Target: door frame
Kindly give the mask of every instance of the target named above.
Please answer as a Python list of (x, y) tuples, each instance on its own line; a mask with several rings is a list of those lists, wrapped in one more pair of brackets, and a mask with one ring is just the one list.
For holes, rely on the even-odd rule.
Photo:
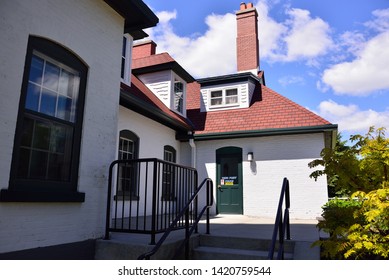
[[(235, 214), (243, 214), (243, 164), (242, 166), (243, 161), (243, 157), (242, 155), (243, 149), (239, 147), (231, 146), (225, 146), (227, 147), (222, 147), (216, 150), (216, 213), (218, 214), (222, 213)], [(238, 190), (240, 198), (239, 197), (240, 203), (239, 202), (240, 207), (237, 211), (225, 212), (219, 210), (220, 206), (219, 201), (220, 203), (220, 195), (221, 190), (219, 186), (221, 182), (221, 169), (220, 165), (221, 159), (225, 156), (230, 156), (238, 158)]]

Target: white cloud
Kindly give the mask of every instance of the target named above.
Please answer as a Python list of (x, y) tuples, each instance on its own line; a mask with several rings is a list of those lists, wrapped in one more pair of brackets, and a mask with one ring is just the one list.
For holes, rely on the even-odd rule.
[(171, 56), (194, 76), (200, 77), (225, 74), (234, 72), (236, 69), (236, 26), (235, 15), (228, 13), (224, 15), (210, 15), (206, 18), (207, 30), (204, 34), (187, 36), (178, 36), (174, 31), (171, 21), (176, 18), (176, 12), (170, 12), (164, 11), (156, 14), (160, 19), (160, 23), (154, 28), (147, 31), (151, 39), (157, 43), (158, 48), (158, 52), (168, 52)]
[(284, 40), (287, 45), (287, 54), (285, 58), (288, 61), (293, 61), (302, 58), (312, 58), (326, 54), (329, 49), (332, 45), (332, 41), (330, 35), (329, 36), (330, 30), (329, 25), (320, 18), (312, 18), (309, 11), (300, 9), (290, 9), (287, 13), (291, 18), (287, 24), (290, 25), (290, 30)]
[(349, 31), (342, 34), (338, 45), (340, 56), (337, 57), (338, 61), (344, 61), (335, 64), (325, 70), (322, 76), (322, 83), (333, 89), (335, 93), (342, 95), (361, 96), (366, 96), (381, 90), (388, 90), (389, 88), (389, 29), (389, 8), (382, 10), (376, 10), (372, 12), (374, 18), (364, 24), (368, 29), (363, 33), (359, 31)]
[(337, 64), (325, 70), (322, 77), (322, 81), (333, 89), (337, 94), (346, 94), (356, 96), (365, 96), (377, 90), (389, 89), (389, 47), (389, 30), (376, 36), (367, 42), (357, 58), (350, 62), (345, 62)]
[[(176, 11), (164, 11), (156, 13), (161, 22), (154, 28), (146, 31), (158, 46), (158, 52), (167, 52), (171, 55), (194, 76), (199, 77), (218, 75), (236, 72), (236, 18), (234, 13), (228, 13), (221, 15), (210, 14), (206, 19), (207, 29), (205, 33), (186, 36), (180, 36), (175, 33), (171, 22), (178, 16)], [(270, 4), (265, 0), (261, 0), (255, 5), (259, 14), (258, 18), (260, 49), (260, 57), (270, 62), (288, 62), (302, 60), (312, 65), (316, 65), (315, 58), (326, 53), (332, 43), (329, 34), (330, 30), (328, 24), (318, 18), (312, 18), (309, 12), (305, 10), (288, 8), (285, 12), (289, 19), (284, 22), (276, 22), (269, 14)]]
[(299, 76), (287, 75), (288, 76), (284, 76), (278, 79), (278, 82), (284, 87), (286, 87), (293, 84), (300, 85), (305, 85), (305, 81), (304, 77)]
[(365, 25), (366, 26), (379, 32), (384, 32), (388, 30), (389, 30), (389, 7), (388, 9), (378, 10), (373, 11), (372, 13), (375, 17), (376, 18), (371, 21), (366, 22)]
[(321, 102), (318, 108), (319, 110), (318, 114), (333, 123), (338, 124), (340, 132), (347, 132), (351, 134), (362, 134), (366, 133), (371, 126), (380, 127), (388, 127), (389, 121), (389, 109), (385, 111), (379, 112), (370, 109), (368, 110), (361, 110), (357, 105), (353, 104), (345, 105), (339, 104), (332, 100), (330, 100)]
[(301, 60), (306, 61), (310, 66), (318, 64), (314, 59), (325, 54), (334, 46), (330, 35), (331, 31), (329, 26), (326, 22), (319, 18), (312, 18), (310, 12), (306, 10), (287, 7), (285, 13), (289, 18), (283, 22), (276, 22), (269, 14), (270, 7), (266, 1), (260, 1), (256, 6), (259, 16), (259, 33), (261, 57), (267, 59), (268, 62), (289, 62)]

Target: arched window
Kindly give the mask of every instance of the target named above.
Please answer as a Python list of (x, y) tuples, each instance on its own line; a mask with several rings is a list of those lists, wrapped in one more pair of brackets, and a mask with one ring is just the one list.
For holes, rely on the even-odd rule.
[[(127, 199), (138, 199), (139, 195), (138, 194), (138, 163), (129, 161), (129, 162), (119, 165), (118, 173), (118, 188), (117, 195), (123, 196)], [(138, 159), (139, 151), (139, 137), (134, 133), (128, 130), (121, 130), (119, 136), (119, 142), (118, 159), (123, 160), (134, 160)]]
[(10, 179), (9, 191), (2, 192), (1, 199), (11, 201), (84, 201), (85, 194), (77, 192), (80, 147), (81, 141), (85, 94), (88, 68), (78, 57), (67, 49), (49, 40), (40, 37), (30, 36), (28, 43), (15, 137)]
[[(163, 174), (162, 195), (162, 199), (165, 200), (173, 200), (176, 198), (175, 189), (175, 174), (176, 176), (175, 167), (173, 166), (168, 164), (164, 164), (163, 169)], [(176, 161), (176, 150), (171, 146), (168, 145), (164, 146), (164, 160), (170, 162), (175, 163)]]
[(121, 132), (120, 130), (119, 141), (119, 152), (118, 159), (138, 159), (139, 149), (139, 138), (136, 134), (131, 131), (127, 130), (122, 130)]

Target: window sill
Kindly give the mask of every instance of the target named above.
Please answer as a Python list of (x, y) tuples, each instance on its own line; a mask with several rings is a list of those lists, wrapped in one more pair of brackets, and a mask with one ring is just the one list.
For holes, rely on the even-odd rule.
[(2, 189), (0, 192), (0, 202), (85, 202), (85, 193), (77, 192), (57, 192), (53, 191), (51, 192), (45, 191), (47, 192), (32, 191), (16, 190)]
[(233, 104), (226, 104), (214, 105), (210, 105), (208, 108), (209, 111), (216, 110), (214, 111), (218, 110), (221, 110), (226, 109), (224, 110), (230, 109), (241, 108), (239, 103), (235, 103)]

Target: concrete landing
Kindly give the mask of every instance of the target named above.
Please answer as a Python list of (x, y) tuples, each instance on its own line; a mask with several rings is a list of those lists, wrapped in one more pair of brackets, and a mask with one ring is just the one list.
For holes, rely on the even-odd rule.
[[(230, 237), (236, 237), (252, 239), (271, 240), (274, 226), (274, 219), (266, 218), (253, 217), (241, 215), (218, 215), (211, 218), (211, 236)], [(152, 249), (154, 247), (150, 244), (150, 235), (111, 233), (111, 240), (98, 240), (96, 246), (96, 259), (136, 259), (139, 255)], [(312, 243), (322, 237), (316, 227), (317, 220), (291, 220), (291, 239), (295, 245), (294, 246), (293, 259), (298, 260), (316, 260), (320, 259), (320, 252), (319, 247), (310, 248)], [(174, 248), (180, 244), (184, 238), (184, 232), (182, 230), (172, 232), (161, 251), (153, 259), (171, 259), (174, 253)], [(199, 246), (200, 235), (205, 234), (205, 218), (199, 223), (199, 233), (192, 236), (191, 243), (194, 248)], [(156, 240), (158, 240), (162, 234), (158, 234)]]

